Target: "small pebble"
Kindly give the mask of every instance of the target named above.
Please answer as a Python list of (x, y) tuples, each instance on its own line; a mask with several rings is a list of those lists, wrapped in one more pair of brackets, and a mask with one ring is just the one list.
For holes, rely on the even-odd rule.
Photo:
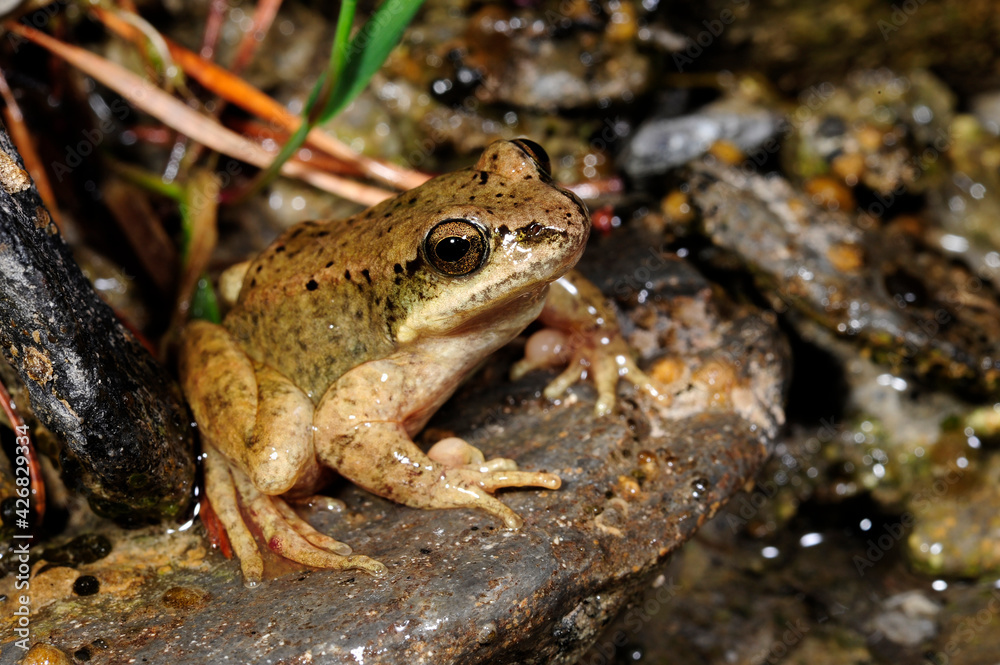
[(834, 178), (826, 176), (820, 176), (807, 180), (804, 185), (804, 191), (809, 194), (814, 202), (830, 210), (853, 210), (857, 206), (852, 192), (841, 182)]
[(19, 665), (71, 665), (71, 660), (66, 654), (57, 648), (48, 644), (42, 643), (35, 643), (28, 651), (19, 663)]
[(82, 575), (76, 579), (73, 585), (73, 592), (80, 596), (87, 596), (95, 594), (100, 590), (100, 584), (96, 577), (89, 575)]

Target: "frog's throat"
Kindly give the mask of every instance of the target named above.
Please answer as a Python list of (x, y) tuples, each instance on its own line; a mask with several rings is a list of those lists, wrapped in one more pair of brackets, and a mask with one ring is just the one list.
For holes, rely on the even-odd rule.
[(399, 344), (407, 344), (423, 337), (465, 337), (487, 333), (490, 338), (503, 339), (495, 344), (497, 348), (514, 338), (538, 317), (543, 307), (549, 288), (548, 283), (542, 288), (533, 290), (529, 292), (511, 295), (494, 303), (480, 314), (459, 319), (449, 318), (423, 319), (416, 321), (407, 321), (398, 329), (396, 339)]

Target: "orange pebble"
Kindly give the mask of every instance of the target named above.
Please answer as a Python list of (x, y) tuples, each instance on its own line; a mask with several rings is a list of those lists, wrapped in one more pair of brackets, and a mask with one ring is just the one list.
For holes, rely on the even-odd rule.
[(834, 158), (831, 164), (831, 168), (832, 172), (843, 180), (847, 185), (852, 186), (858, 182), (865, 171), (865, 159), (863, 155), (855, 152), (856, 153), (843, 153)]
[(852, 193), (843, 183), (836, 179), (828, 176), (819, 176), (805, 181), (803, 188), (805, 192), (810, 195), (814, 202), (825, 207), (830, 210), (852, 210), (857, 206)]
[(685, 370), (685, 364), (678, 359), (671, 357), (665, 357), (655, 362), (650, 371), (650, 376), (656, 381), (664, 385), (668, 385), (679, 379), (683, 374)]
[(827, 256), (834, 268), (841, 272), (850, 273), (855, 272), (862, 267), (864, 259), (863, 251), (861, 247), (855, 244), (843, 243), (838, 243), (830, 248), (827, 252)]
[(862, 149), (867, 152), (877, 152), (884, 144), (884, 132), (873, 126), (869, 125), (865, 125), (856, 132), (855, 136)]
[(679, 190), (673, 190), (664, 197), (661, 202), (661, 209), (666, 217), (672, 222), (685, 223), (689, 222), (693, 217), (693, 211), (687, 195)]
[(732, 166), (740, 163), (745, 160), (745, 155), (741, 149), (732, 142), (725, 140), (718, 140), (713, 143), (707, 152), (724, 164)]
[(618, 477), (618, 484), (619, 494), (628, 499), (636, 498), (640, 492), (640, 487), (637, 481), (631, 477), (622, 475)]

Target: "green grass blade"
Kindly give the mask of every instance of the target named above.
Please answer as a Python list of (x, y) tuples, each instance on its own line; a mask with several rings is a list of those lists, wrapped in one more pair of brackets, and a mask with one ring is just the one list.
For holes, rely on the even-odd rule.
[(318, 121), (317, 111), (325, 107), (335, 80), (339, 78), (338, 68), (342, 69), (344, 60), (349, 48), (348, 40), (356, 9), (356, 0), (343, 0), (338, 17), (335, 36), (327, 69), (321, 75), (312, 89), (303, 111), (303, 122), (278, 153), (268, 168), (256, 177), (254, 184), (248, 193), (254, 193), (277, 176), (282, 166), (303, 144), (309, 132)]
[(361, 28), (351, 41), (342, 73), (337, 82), (320, 118), (320, 122), (325, 122), (341, 111), (364, 89), (402, 37), (403, 32), (422, 4), (424, 0), (386, 0)]
[(316, 124), (327, 121), (346, 107), (366, 86), (401, 38), (404, 30), (422, 4), (424, 0), (385, 0), (348, 43), (348, 38), (353, 20), (357, 0), (343, 0), (328, 66), (312, 89), (303, 114), (304, 121), (264, 172), (258, 175), (248, 193), (256, 192), (279, 173), (282, 165), (301, 147), (310, 131)]
[(210, 280), (204, 273), (198, 280), (196, 289), (192, 298), (190, 310), (190, 318), (193, 320), (206, 320), (215, 323), (221, 323), (221, 315), (216, 296)]

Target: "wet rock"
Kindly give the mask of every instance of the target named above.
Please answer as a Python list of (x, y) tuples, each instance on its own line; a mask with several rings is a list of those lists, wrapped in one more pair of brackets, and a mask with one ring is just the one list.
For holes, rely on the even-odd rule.
[(730, 110), (723, 106), (714, 106), (686, 116), (649, 120), (640, 125), (628, 141), (619, 160), (620, 166), (631, 176), (635, 178), (664, 173), (668, 170), (684, 164), (704, 154), (717, 141), (729, 141), (745, 151), (758, 147), (779, 130), (780, 116), (767, 110), (757, 109)]
[(913, 529), (906, 541), (908, 555), (915, 568), (929, 575), (949, 575), (974, 578), (1000, 571), (1000, 542), (994, 536), (1000, 529), (1000, 456), (992, 455), (981, 463), (974, 463), (964, 456), (936, 474), (915, 485), (908, 504), (913, 522)]
[(996, 167), (1000, 162), (1000, 138), (993, 134), (977, 119), (968, 115), (960, 115), (955, 118), (950, 127), (949, 161), (954, 172), (950, 178), (942, 179), (928, 193), (928, 210), (940, 227), (941, 232), (935, 239), (938, 244), (951, 254), (961, 257), (981, 278), (992, 280), (995, 286), (1000, 284), (1000, 232), (996, 223), (1000, 210), (1000, 176)]
[(1000, 611), (1000, 591), (992, 580), (978, 584), (951, 584), (944, 595), (945, 602), (940, 614), (941, 630), (933, 645), (925, 653), (924, 659), (933, 662), (947, 662), (953, 665), (987, 665), (995, 662), (1000, 649), (1000, 631), (996, 630), (997, 615)]
[(902, 75), (883, 68), (852, 72), (841, 85), (823, 84), (804, 106), (805, 112), (794, 119), (782, 157), (787, 174), (800, 178), (833, 175), (852, 187), (861, 183), (883, 196), (877, 200), (883, 209), (905, 191), (921, 191), (941, 173), (941, 163), (950, 144), (949, 126), (954, 116), (955, 96), (941, 81), (926, 71), (916, 70)]
[(823, 210), (794, 190), (787, 181), (777, 175), (765, 176), (703, 161), (695, 166), (691, 186), (691, 200), (701, 210), (703, 231), (713, 242), (744, 263), (777, 312), (787, 312), (791, 321), (813, 321), (855, 344), (863, 354), (888, 367), (892, 372), (918, 378), (926, 384), (949, 388), (968, 396), (995, 396), (1000, 390), (1000, 304), (996, 290), (972, 271), (922, 242), (920, 229), (902, 221), (882, 227), (844, 213)]
[[(989, 65), (997, 58), (1000, 30), (990, 18), (995, 7), (990, 0), (974, 0), (956, 7), (930, 2), (896, 2), (889, 4), (876, 0), (855, 0), (849, 5), (834, 5), (818, 0), (805, 0), (792, 6), (777, 0), (743, 3), (726, 0), (715, 0), (697, 6), (698, 21), (717, 20), (723, 10), (739, 7), (746, 9), (737, 13), (738, 20), (725, 28), (719, 39), (724, 45), (712, 45), (713, 55), (731, 49), (722, 61), (732, 66), (733, 58), (739, 58), (741, 69), (757, 72), (787, 90), (804, 88), (819, 80), (836, 80), (855, 69), (888, 66), (901, 71), (917, 67), (932, 69), (962, 93), (969, 94), (996, 87), (1000, 82), (996, 70)], [(690, 11), (688, 3), (673, 2), (670, 12)], [(712, 59), (707, 55), (696, 62), (699, 68), (712, 66)]]
[(585, 665), (608, 663), (646, 663), (762, 665), (766, 663), (862, 663), (873, 659), (865, 641), (871, 631), (863, 627), (866, 618), (876, 609), (880, 581), (857, 577), (850, 560), (850, 544), (835, 535), (806, 547), (799, 544), (800, 534), (787, 532), (763, 542), (745, 537), (721, 514), (712, 520), (666, 565), (661, 576), (648, 585), (604, 632), (579, 663)]
[(94, 562), (107, 556), (112, 549), (112, 545), (109, 539), (101, 534), (90, 533), (78, 536), (66, 544), (56, 547), (48, 547), (41, 551), (41, 558), (50, 563), (70, 567), (76, 567), (80, 565)]
[(969, 104), (971, 110), (973, 114), (986, 130), (995, 135), (1000, 135), (1000, 91), (993, 90), (975, 95), (970, 99)]
[(907, 591), (885, 599), (882, 604), (883, 612), (875, 616), (872, 622), (874, 628), (888, 639), (903, 646), (914, 647), (928, 641), (937, 634), (936, 620), (941, 608), (924, 594), (918, 591)]
[[(658, 404), (622, 386), (620, 414), (599, 421), (592, 416), (594, 390), (581, 385), (559, 404), (547, 403), (539, 393), (552, 374), (541, 373), (512, 384), (505, 377), (516, 348), (492, 360), (430, 424), (435, 431), (453, 431), (490, 454), (513, 457), (525, 468), (559, 472), (565, 483), (558, 491), (506, 491), (502, 499), (526, 519), (521, 531), (506, 531), (487, 516), (466, 510), (418, 511), (387, 502), (343, 482), (330, 489), (347, 507), (342, 511), (300, 509), (322, 531), (387, 564), (387, 578), (304, 569), (272, 558), (267, 563), (269, 579), (258, 589), (243, 588), (237, 563), (216, 556), (177, 566), (192, 557), (176, 552), (165, 562), (162, 538), (147, 541), (156, 574), (133, 572), (142, 582), (117, 593), (109, 590), (109, 566), (128, 565), (121, 552), (132, 552), (131, 566), (143, 566), (142, 536), (116, 531), (112, 554), (81, 569), (101, 580), (101, 593), (57, 602), (32, 615), (33, 634), (71, 652), (103, 639), (107, 650), (87, 649), (92, 663), (165, 662), (198, 664), (228, 658), (235, 661), (409, 663), (413, 662), (514, 663), (572, 662), (634, 592), (759, 468), (783, 418), (781, 403), (787, 376), (787, 350), (770, 319), (722, 300), (688, 264), (660, 252), (656, 241), (631, 229), (594, 242), (584, 269), (623, 307), (623, 329), (644, 365), (668, 363), (676, 372), (669, 403)], [(74, 622), (64, 621), (67, 602), (74, 603)], [(169, 538), (191, 543), (188, 531)], [(0, 663), (13, 662), (5, 650)]]
[[(568, 3), (552, 0), (509, 7), (499, 4), (487, 4), (473, 13), (455, 11), (453, 3), (430, 3), (406, 39), (414, 59), (423, 64), (421, 75), (428, 78), (427, 91), (447, 104), (476, 106), (468, 101), (550, 110), (586, 107), (618, 101), (631, 101), (645, 90), (651, 76), (649, 58), (636, 49), (637, 9), (632, 2), (599, 3)], [(453, 39), (441, 39), (444, 31), (450, 32)]]

